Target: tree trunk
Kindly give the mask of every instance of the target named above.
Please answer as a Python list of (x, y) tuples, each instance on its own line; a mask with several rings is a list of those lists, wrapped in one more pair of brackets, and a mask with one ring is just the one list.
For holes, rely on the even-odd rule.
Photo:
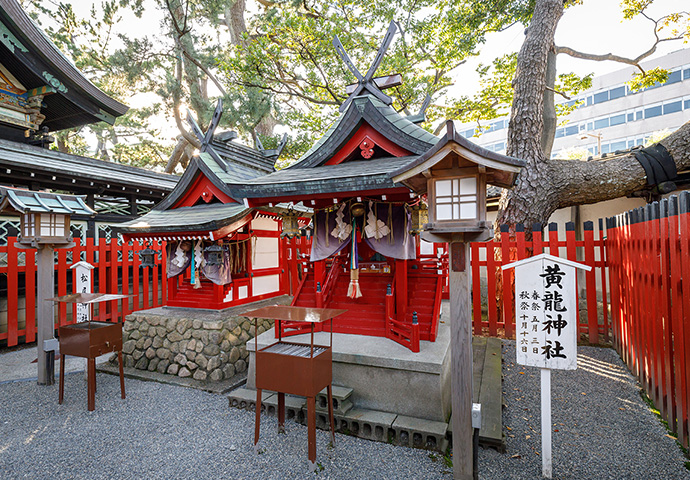
[[(522, 170), (513, 189), (504, 191), (500, 201), (496, 225), (522, 223), (528, 226), (536, 222), (544, 224), (557, 209), (578, 205), (595, 203), (629, 195), (646, 187), (647, 181), (644, 169), (632, 154), (590, 161), (549, 159), (544, 153), (545, 143), (544, 102), (546, 88), (548, 84), (547, 65), (554, 43), (554, 33), (563, 11), (562, 0), (537, 0), (533, 16), (523, 45), (519, 54), (514, 89), (514, 98), (508, 134), (508, 155), (526, 160), (526, 165)], [(690, 168), (690, 121), (659, 143), (665, 146), (675, 161), (678, 171)]]

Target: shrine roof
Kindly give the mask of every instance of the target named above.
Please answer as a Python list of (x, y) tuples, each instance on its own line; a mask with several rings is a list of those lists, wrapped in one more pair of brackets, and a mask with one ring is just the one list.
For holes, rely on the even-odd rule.
[(171, 208), (183, 198), (198, 176), (202, 174), (225, 194), (238, 200), (241, 199), (234, 196), (232, 191), (227, 184), (243, 184), (257, 177), (265, 174), (266, 170), (252, 168), (242, 162), (234, 161), (234, 157), (227, 162), (228, 168), (227, 172), (208, 152), (203, 152), (191, 159), (190, 163), (173, 191), (164, 198), (155, 208), (157, 210), (165, 210)]
[(310, 168), (287, 168), (271, 174), (255, 178), (242, 184), (233, 184), (229, 186), (235, 195), (245, 198), (278, 197), (301, 196), (314, 194), (394, 188), (402, 186), (391, 180), (389, 174), (410, 162), (416, 156), (381, 158), (374, 160), (351, 161), (335, 165), (321, 166)]
[(138, 188), (140, 197), (160, 199), (163, 193), (171, 191), (179, 180), (178, 176), (154, 172), (149, 170), (108, 161), (79, 156), (6, 140), (0, 140), (0, 182), (8, 184), (28, 184), (32, 179), (39, 180), (46, 184), (53, 184), (56, 189), (70, 190), (76, 187), (81, 187), (85, 190), (91, 189), (95, 190), (102, 189), (104, 193), (118, 195), (134, 193)]
[(273, 172), (277, 155), (265, 155), (261, 152), (232, 140), (228, 141), (223, 141), (214, 137), (212, 144), (212, 148), (224, 159), (231, 162), (238, 170), (244, 170), (249, 169), (250, 172), (259, 172), (256, 174), (264, 174)]
[(393, 142), (413, 153), (419, 155), (430, 149), (440, 139), (398, 113), (391, 106), (384, 103), (372, 95), (367, 94), (354, 98), (346, 110), (331, 126), (326, 132), (295, 164), (291, 165), (288, 169), (317, 167), (330, 159), (352, 135), (363, 122), (367, 123), (378, 132)]
[(220, 204), (216, 203), (177, 208), (172, 210), (152, 210), (146, 214), (134, 220), (112, 226), (116, 231), (126, 234), (134, 234), (201, 231), (213, 231), (229, 225), (241, 219), (253, 211), (241, 204), (235, 203)]
[(3, 66), (8, 69), (17, 80), (29, 90), (46, 87), (55, 93), (45, 96), (43, 100), (47, 107), (41, 110), (46, 117), (42, 124), (54, 131), (81, 125), (103, 121), (113, 124), (116, 117), (123, 115), (129, 107), (113, 99), (88, 80), (60, 51), (44, 33), (29, 17), (16, 0), (0, 0), (0, 56)]
[(66, 194), (59, 194), (4, 187), (0, 187), (0, 211), (14, 211), (20, 213), (43, 213), (93, 216), (97, 213), (85, 204), (84, 197)]

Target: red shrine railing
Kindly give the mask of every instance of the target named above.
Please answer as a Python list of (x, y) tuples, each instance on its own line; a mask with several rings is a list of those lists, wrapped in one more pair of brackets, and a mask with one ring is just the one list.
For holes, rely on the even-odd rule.
[[(166, 261), (165, 245), (150, 245), (157, 253), (154, 267), (141, 269), (138, 252), (145, 249), (145, 245), (124, 243), (120, 245), (117, 241), (101, 239), (97, 245), (89, 237), (83, 245), (78, 237), (73, 248), (55, 250), (55, 297), (73, 293), (73, 286), (76, 282), (76, 271), (70, 268), (74, 263), (83, 260), (93, 265), (92, 276), (92, 293), (119, 293), (133, 296), (129, 299), (110, 301), (93, 305), (93, 320), (112, 322), (123, 321), (125, 316), (134, 311), (156, 307), (164, 304), (167, 297), (164, 266)], [(7, 298), (6, 309), (0, 312), (0, 341), (6, 341), (6, 346), (14, 346), (20, 343), (29, 343), (36, 340), (36, 251), (32, 249), (20, 249), (15, 246), (16, 237), (8, 237), (6, 246), (0, 246), (0, 296)], [(55, 306), (56, 327), (76, 323), (76, 304), (68, 305), (61, 302)]]
[[(547, 253), (591, 266), (592, 270), (578, 275), (578, 332), (580, 340), (586, 340), (594, 344), (610, 342), (611, 325), (609, 319), (606, 268), (606, 244), (604, 239), (595, 237), (593, 222), (584, 222), (583, 240), (576, 240), (575, 225), (569, 221), (565, 227), (565, 240), (559, 239), (558, 225), (554, 223), (549, 224), (547, 236), (543, 236), (541, 224), (532, 225), (532, 240), (528, 240), (524, 225), (518, 224), (512, 239), (507, 226), (502, 226), (500, 240), (471, 243), (472, 304), (473, 334), (479, 335), (515, 337), (514, 286), (514, 269), (502, 271), (501, 266), (542, 253)], [(603, 229), (603, 221), (599, 220), (600, 233)]]

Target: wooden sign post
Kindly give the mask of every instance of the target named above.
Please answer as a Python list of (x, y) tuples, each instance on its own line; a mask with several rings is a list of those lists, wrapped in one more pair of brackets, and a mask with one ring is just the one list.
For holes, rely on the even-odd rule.
[(518, 364), (541, 368), (541, 416), (543, 477), (552, 478), (551, 426), (551, 369), (575, 370), (577, 366), (577, 337), (578, 309), (576, 291), (576, 269), (580, 268), (589, 271), (591, 267), (546, 254), (542, 254), (503, 266), (503, 270), (515, 268), (516, 354)]
[[(76, 279), (74, 283), (74, 293), (91, 293), (91, 271), (94, 267), (94, 266), (84, 261), (80, 261), (69, 267), (75, 270)], [(77, 322), (91, 321), (91, 311), (88, 304), (77, 304), (76, 310)]]

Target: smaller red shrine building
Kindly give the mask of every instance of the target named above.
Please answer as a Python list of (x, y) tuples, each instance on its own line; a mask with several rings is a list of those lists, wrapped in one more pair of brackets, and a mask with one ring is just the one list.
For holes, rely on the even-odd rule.
[(246, 207), (227, 184), (245, 182), (273, 171), (273, 166), (280, 152), (276, 150), (259, 151), (245, 146), (222, 134), (214, 137), (200, 154), (193, 158), (174, 190), (148, 213), (135, 220), (114, 226), (127, 239), (166, 243), (165, 258), (168, 281), (168, 306), (218, 310), (289, 293), (288, 273), (284, 267), (285, 240), (281, 239), (281, 221), (278, 209), (266, 210)]

